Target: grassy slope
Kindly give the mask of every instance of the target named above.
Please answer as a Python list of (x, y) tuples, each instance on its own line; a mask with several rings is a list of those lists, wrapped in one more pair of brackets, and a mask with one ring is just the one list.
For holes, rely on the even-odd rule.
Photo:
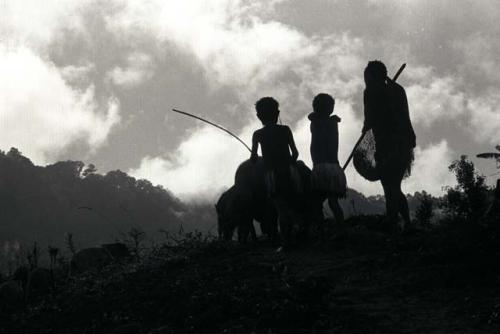
[(371, 218), (353, 220), (329, 231), (323, 241), (312, 241), (284, 254), (265, 242), (245, 246), (190, 240), (175, 248), (163, 248), (138, 263), (111, 266), (100, 271), (79, 276), (69, 284), (60, 284), (55, 294), (32, 300), (28, 309), (3, 316), (6, 332), (46, 333), (108, 333), (121, 324), (140, 323), (144, 334), (163, 326), (163, 333), (178, 332), (272, 333), (276, 332), (359, 333), (462, 333), (499, 332), (500, 290), (495, 252), (483, 247), (487, 233), (468, 233), (464, 228), (427, 232), (415, 232), (403, 235), (376, 230), (377, 223)]

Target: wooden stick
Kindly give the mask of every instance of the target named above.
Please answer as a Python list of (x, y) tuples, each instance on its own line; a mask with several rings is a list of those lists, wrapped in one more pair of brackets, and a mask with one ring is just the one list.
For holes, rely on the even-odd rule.
[(357, 141), (353, 149), (343, 167), (344, 172), (345, 170), (349, 164), (352, 159), (356, 149), (359, 145), (363, 139), (366, 133), (367, 132), (363, 132)]
[[(347, 167), (352, 159), (355, 152), (355, 151), (363, 139), (366, 133), (367, 132), (363, 132), (358, 140), (355, 145), (352, 151), (344, 165), (343, 168), (344, 172)], [(398, 78), (402, 72), (405, 68), (406, 67), (406, 63), (404, 63), (399, 69), (393, 78), (392, 81), (395, 82)]]
[(209, 124), (227, 133), (236, 139), (242, 144), (251, 152), (251, 150), (249, 146), (236, 135), (230, 131), (212, 122), (195, 115), (176, 109), (172, 109), (172, 111), (191, 117), (199, 120)]

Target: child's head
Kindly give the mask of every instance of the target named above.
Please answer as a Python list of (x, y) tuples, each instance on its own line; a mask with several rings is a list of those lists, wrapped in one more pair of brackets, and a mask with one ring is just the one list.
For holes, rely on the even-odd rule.
[(322, 114), (331, 115), (333, 112), (335, 104), (335, 100), (334, 99), (331, 95), (325, 93), (321, 93), (317, 95), (316, 95), (314, 99), (312, 104), (314, 112), (316, 112)]
[(255, 107), (257, 112), (257, 116), (261, 121), (264, 125), (269, 124), (276, 124), (278, 120), (279, 110), (279, 103), (272, 97), (263, 97), (256, 102)]

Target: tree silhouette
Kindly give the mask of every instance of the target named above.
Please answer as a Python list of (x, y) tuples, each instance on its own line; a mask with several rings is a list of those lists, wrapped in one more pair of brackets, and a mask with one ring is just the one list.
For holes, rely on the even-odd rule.
[(487, 204), (487, 199), (489, 190), (485, 182), (485, 177), (476, 172), (473, 162), (469, 160), (464, 154), (459, 160), (455, 160), (449, 167), (449, 170), (455, 173), (457, 182), (457, 186), (448, 189), (444, 199), (444, 206), (448, 213), (455, 216), (468, 220), (476, 220), (483, 214)]

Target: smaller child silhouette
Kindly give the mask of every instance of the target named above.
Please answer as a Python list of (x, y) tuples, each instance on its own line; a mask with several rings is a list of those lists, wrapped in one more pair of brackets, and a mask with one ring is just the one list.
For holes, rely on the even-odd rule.
[(345, 175), (338, 162), (338, 151), (339, 141), (338, 124), (341, 120), (337, 115), (330, 116), (333, 112), (335, 104), (335, 100), (329, 95), (324, 93), (320, 93), (313, 99), (313, 112), (309, 114), (311, 137), (311, 143), (310, 150), (313, 163), (313, 168), (311, 180), (311, 185), (312, 189), (315, 194), (315, 213), (319, 216), (318, 220), (323, 220), (322, 205), (326, 198), (337, 222), (342, 222), (344, 218), (343, 212), (338, 202), (338, 197), (344, 197), (346, 192), (346, 180)]

